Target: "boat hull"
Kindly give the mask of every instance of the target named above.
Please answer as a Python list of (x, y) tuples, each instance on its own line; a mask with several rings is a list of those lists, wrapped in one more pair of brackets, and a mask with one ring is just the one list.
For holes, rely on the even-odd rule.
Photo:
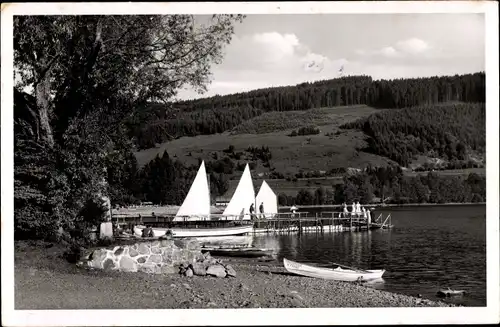
[[(227, 236), (244, 235), (253, 232), (253, 225), (245, 225), (243, 226), (226, 227), (216, 228), (152, 228), (154, 237), (161, 237), (165, 235), (168, 230), (171, 230), (174, 238), (191, 237), (206, 237)], [(143, 229), (147, 227), (143, 226), (134, 226), (134, 235), (141, 237)]]
[(357, 271), (339, 268), (332, 269), (330, 268), (324, 268), (301, 264), (287, 259), (283, 259), (285, 268), (288, 272), (303, 276), (326, 279), (342, 281), (356, 281), (360, 279), (365, 280), (369, 280), (380, 279), (385, 272), (385, 270), (367, 270), (367, 272), (359, 272)]
[(224, 249), (211, 248), (202, 249), (203, 252), (208, 252), (212, 255), (216, 256), (237, 257), (254, 257), (252, 258), (259, 257), (272, 256), (274, 252), (272, 249), (261, 249), (257, 248), (253, 249), (254, 248), (245, 249), (247, 248), (241, 249), (236, 248), (232, 249), (228, 248)]

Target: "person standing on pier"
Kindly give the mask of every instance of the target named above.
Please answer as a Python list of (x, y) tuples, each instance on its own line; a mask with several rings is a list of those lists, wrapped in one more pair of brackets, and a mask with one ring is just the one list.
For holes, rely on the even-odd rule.
[(250, 218), (253, 220), (255, 217), (254, 213), (255, 209), (254, 208), (254, 204), (252, 203), (249, 209), (250, 214)]
[(347, 206), (347, 205), (344, 201), (343, 208), (343, 216), (346, 217), (347, 217), (349, 212)]
[(356, 205), (356, 213), (358, 217), (361, 216), (362, 213), (361, 208), (360, 202), (358, 201)]
[(352, 204), (351, 216), (355, 216), (356, 212), (356, 204), (354, 201)]
[(261, 216), (261, 218), (264, 218), (264, 206), (262, 201), (259, 207), (259, 209)]

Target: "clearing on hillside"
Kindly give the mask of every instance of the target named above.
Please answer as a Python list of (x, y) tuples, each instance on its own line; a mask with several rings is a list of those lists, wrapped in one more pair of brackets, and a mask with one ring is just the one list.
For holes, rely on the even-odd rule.
[[(227, 155), (222, 152), (232, 144), (235, 152), (244, 152), (249, 147), (269, 147), (272, 154), (271, 166), (283, 174), (294, 174), (303, 169), (308, 171), (317, 170), (327, 171), (334, 168), (347, 167), (361, 168), (371, 164), (375, 166), (380, 166), (392, 163), (390, 159), (356, 150), (366, 146), (365, 134), (360, 131), (352, 130), (340, 130), (339, 126), (349, 121), (353, 121), (379, 111), (381, 111), (364, 105), (357, 106), (315, 109), (299, 112), (279, 112), (262, 115), (275, 118), (264, 125), (259, 123), (261, 118), (257, 117), (236, 127), (232, 132), (210, 135), (202, 135), (194, 137), (183, 137), (169, 142), (163, 143), (157, 147), (137, 152), (136, 155), (139, 165), (142, 166), (166, 150), (173, 157), (188, 165), (196, 165), (199, 158), (206, 160), (212, 160), (215, 152), (219, 159)], [(290, 132), (296, 128), (310, 125), (311, 121), (315, 122), (320, 130), (320, 134), (289, 137)], [(264, 167), (262, 161), (256, 161), (255, 173), (269, 173), (270, 168)], [(279, 131), (260, 133), (271, 126)], [(296, 117), (308, 117), (313, 120), (302, 120)], [(288, 116), (292, 117), (291, 124), (285, 120)], [(246, 158), (242, 156), (240, 163), (247, 162)], [(254, 133), (239, 134), (243, 130)]]

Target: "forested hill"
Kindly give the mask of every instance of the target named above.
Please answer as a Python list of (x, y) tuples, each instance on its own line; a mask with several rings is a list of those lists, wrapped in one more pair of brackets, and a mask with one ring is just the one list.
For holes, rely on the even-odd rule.
[(464, 102), (485, 102), (485, 72), (472, 74), (438, 77), (386, 80), (374, 80), (368, 76), (351, 76), (290, 86), (261, 89), (245, 92), (166, 104), (151, 104), (139, 110), (127, 123), (131, 135), (139, 149), (151, 148), (157, 143), (161, 143), (176, 137), (214, 134), (230, 130), (244, 121), (270, 111), (286, 111), (305, 110), (313, 108), (341, 106), (364, 104), (377, 108), (401, 108), (455, 101)]

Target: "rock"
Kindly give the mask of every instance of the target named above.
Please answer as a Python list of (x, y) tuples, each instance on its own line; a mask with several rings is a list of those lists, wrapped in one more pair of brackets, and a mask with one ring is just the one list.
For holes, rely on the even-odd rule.
[(171, 248), (175, 246), (174, 241), (170, 239), (171, 240), (164, 239), (160, 241), (160, 246), (164, 248), (166, 247)]
[(154, 254), (161, 254), (162, 252), (161, 248), (157, 247), (152, 247), (151, 249), (151, 253)]
[(205, 276), (206, 274), (206, 267), (201, 263), (194, 263), (190, 265), (190, 267), (195, 275), (200, 276)]
[(188, 239), (182, 238), (181, 238), (174, 239), (174, 245), (182, 249), (186, 249), (188, 247), (189, 241)]
[(156, 240), (152, 242), (150, 246), (152, 247), (150, 248), (157, 247), (160, 245), (160, 242), (157, 240)]
[(248, 288), (245, 284), (241, 283), (240, 284), (239, 286), (240, 290), (248, 290)]
[(162, 262), (162, 257), (159, 255), (152, 255), (150, 256), (148, 261), (155, 263), (159, 263)]
[(132, 247), (130, 247), (129, 250), (129, 256), (131, 257), (135, 257), (139, 255), (139, 252), (135, 249)]
[(120, 247), (114, 251), (114, 255), (117, 256), (121, 255), (124, 251), (124, 248), (122, 247)]
[(201, 248), (200, 243), (196, 240), (193, 239), (189, 241), (187, 245), (187, 249), (190, 250), (199, 250)]
[(196, 262), (196, 252), (192, 251), (188, 251), (186, 254), (186, 258), (189, 263), (193, 263)]
[(131, 272), (136, 272), (137, 270), (137, 266), (134, 260), (128, 257), (124, 256), (123, 256), (119, 262), (120, 271), (121, 270)]
[(138, 269), (140, 272), (151, 273), (155, 273), (157, 272), (156, 265), (150, 263), (146, 263), (138, 268)]
[(166, 274), (174, 274), (178, 272), (178, 269), (171, 265), (162, 265), (160, 269), (161, 273)]
[(213, 276), (217, 277), (222, 278), (226, 277), (226, 270), (223, 266), (219, 265), (213, 265), (207, 268), (207, 275)]
[(214, 258), (210, 257), (206, 258), (205, 259), (203, 262), (203, 264), (207, 269), (210, 266), (215, 265), (217, 264), (216, 260)]
[(146, 243), (141, 243), (140, 245), (139, 243), (138, 250), (140, 254), (149, 254), (150, 252), (150, 251)]
[(225, 268), (221, 265), (212, 265), (208, 267), (206, 272), (208, 276), (209, 275), (214, 276), (219, 278), (223, 278), (226, 276), (226, 272)]
[(236, 272), (232, 266), (230, 265), (226, 265), (226, 272), (227, 276), (236, 277)]
[(137, 260), (138, 263), (142, 264), (146, 262), (146, 257), (142, 256), (144, 257), (139, 257)]
[(191, 286), (189, 284), (185, 283), (181, 284), (188, 290), (191, 290)]
[(109, 258), (105, 260), (103, 264), (103, 269), (106, 270), (111, 270), (115, 268), (115, 264), (112, 259), (109, 259)]
[(90, 266), (94, 268), (98, 268), (102, 269), (103, 267), (103, 262), (104, 260), (107, 256), (107, 250), (103, 249), (97, 249), (92, 253), (91, 258)]
[(193, 277), (193, 270), (190, 269), (192, 268), (188, 268), (185, 272), (184, 275), (187, 277)]
[(202, 253), (201, 252), (197, 252), (199, 253), (196, 253), (195, 260), (197, 262), (202, 262), (204, 259), (204, 257)]

